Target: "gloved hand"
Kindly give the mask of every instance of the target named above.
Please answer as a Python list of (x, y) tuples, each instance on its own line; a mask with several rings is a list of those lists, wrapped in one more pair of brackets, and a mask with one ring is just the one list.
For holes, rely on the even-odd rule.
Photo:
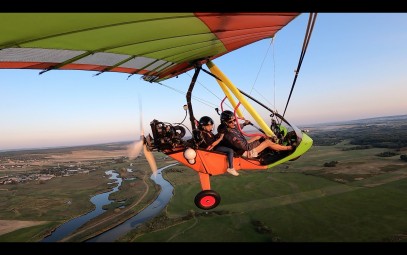
[(246, 121), (242, 124), (245, 126), (250, 124), (252, 123), (248, 120), (244, 120)]

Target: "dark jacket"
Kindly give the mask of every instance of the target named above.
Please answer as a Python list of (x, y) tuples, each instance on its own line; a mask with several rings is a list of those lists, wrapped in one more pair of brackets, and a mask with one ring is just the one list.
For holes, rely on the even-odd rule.
[(260, 142), (257, 140), (253, 142), (249, 143), (248, 142), (246, 138), (239, 130), (237, 126), (234, 128), (227, 128), (227, 132), (226, 132), (222, 142), (225, 142), (222, 145), (232, 148), (233, 148), (238, 155), (242, 155), (245, 151), (249, 151), (258, 146), (259, 146)]
[(205, 148), (205, 149), (218, 139), (219, 136), (205, 130), (201, 130), (201, 133), (202, 141), (199, 145), (200, 148)]

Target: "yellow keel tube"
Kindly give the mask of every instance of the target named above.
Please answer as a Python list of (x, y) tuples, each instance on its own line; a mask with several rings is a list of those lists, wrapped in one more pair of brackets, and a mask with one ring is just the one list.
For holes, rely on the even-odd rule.
[[(235, 109), (236, 103), (227, 89), (228, 88), (235, 96), (259, 125), (262, 130), (270, 137), (276, 136), (275, 135), (270, 128), (264, 121), (257, 112), (240, 92), (233, 84), (220, 70), (212, 61), (208, 61), (206, 64), (211, 72), (211, 73), (215, 75), (223, 81), (216, 79), (222, 89)], [(243, 117), (240, 109), (237, 109), (237, 113), (239, 117)], [(225, 84), (227, 87), (226, 89)]]

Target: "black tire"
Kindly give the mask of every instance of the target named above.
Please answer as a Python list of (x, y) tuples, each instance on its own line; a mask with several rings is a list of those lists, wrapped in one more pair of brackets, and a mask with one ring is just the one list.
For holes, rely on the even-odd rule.
[(194, 201), (196, 206), (201, 209), (205, 210), (209, 210), (214, 208), (218, 206), (221, 200), (220, 194), (213, 190), (203, 190), (196, 195)]

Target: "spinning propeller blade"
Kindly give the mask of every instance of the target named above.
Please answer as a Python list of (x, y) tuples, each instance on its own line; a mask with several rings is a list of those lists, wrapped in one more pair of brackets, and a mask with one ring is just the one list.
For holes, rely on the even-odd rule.
[(140, 112), (140, 140), (133, 143), (128, 147), (128, 156), (130, 160), (134, 159), (139, 156), (140, 153), (143, 148), (143, 153), (147, 160), (151, 170), (152, 170), (154, 176), (156, 175), (157, 169), (157, 165), (154, 157), (152, 153), (148, 148), (146, 144), (146, 139), (144, 135), (143, 121), (142, 112), (141, 108), (142, 108), (141, 102), (141, 98), (139, 98), (140, 106), (139, 104)]
[(139, 97), (140, 106), (139, 104), (140, 116), (140, 140), (133, 143), (128, 147), (128, 156), (130, 160), (137, 158), (141, 152), (142, 148), (143, 150), (144, 138), (144, 132), (142, 118), (141, 102)]
[(138, 157), (143, 147), (144, 142), (142, 138), (141, 140), (137, 141), (136, 141), (129, 146), (128, 149), (128, 155), (129, 159), (133, 160), (134, 159)]
[(143, 147), (144, 149), (144, 154), (149, 164), (154, 176), (156, 175), (157, 171), (157, 167), (155, 159), (151, 151), (147, 148), (146, 144), (145, 143)]

